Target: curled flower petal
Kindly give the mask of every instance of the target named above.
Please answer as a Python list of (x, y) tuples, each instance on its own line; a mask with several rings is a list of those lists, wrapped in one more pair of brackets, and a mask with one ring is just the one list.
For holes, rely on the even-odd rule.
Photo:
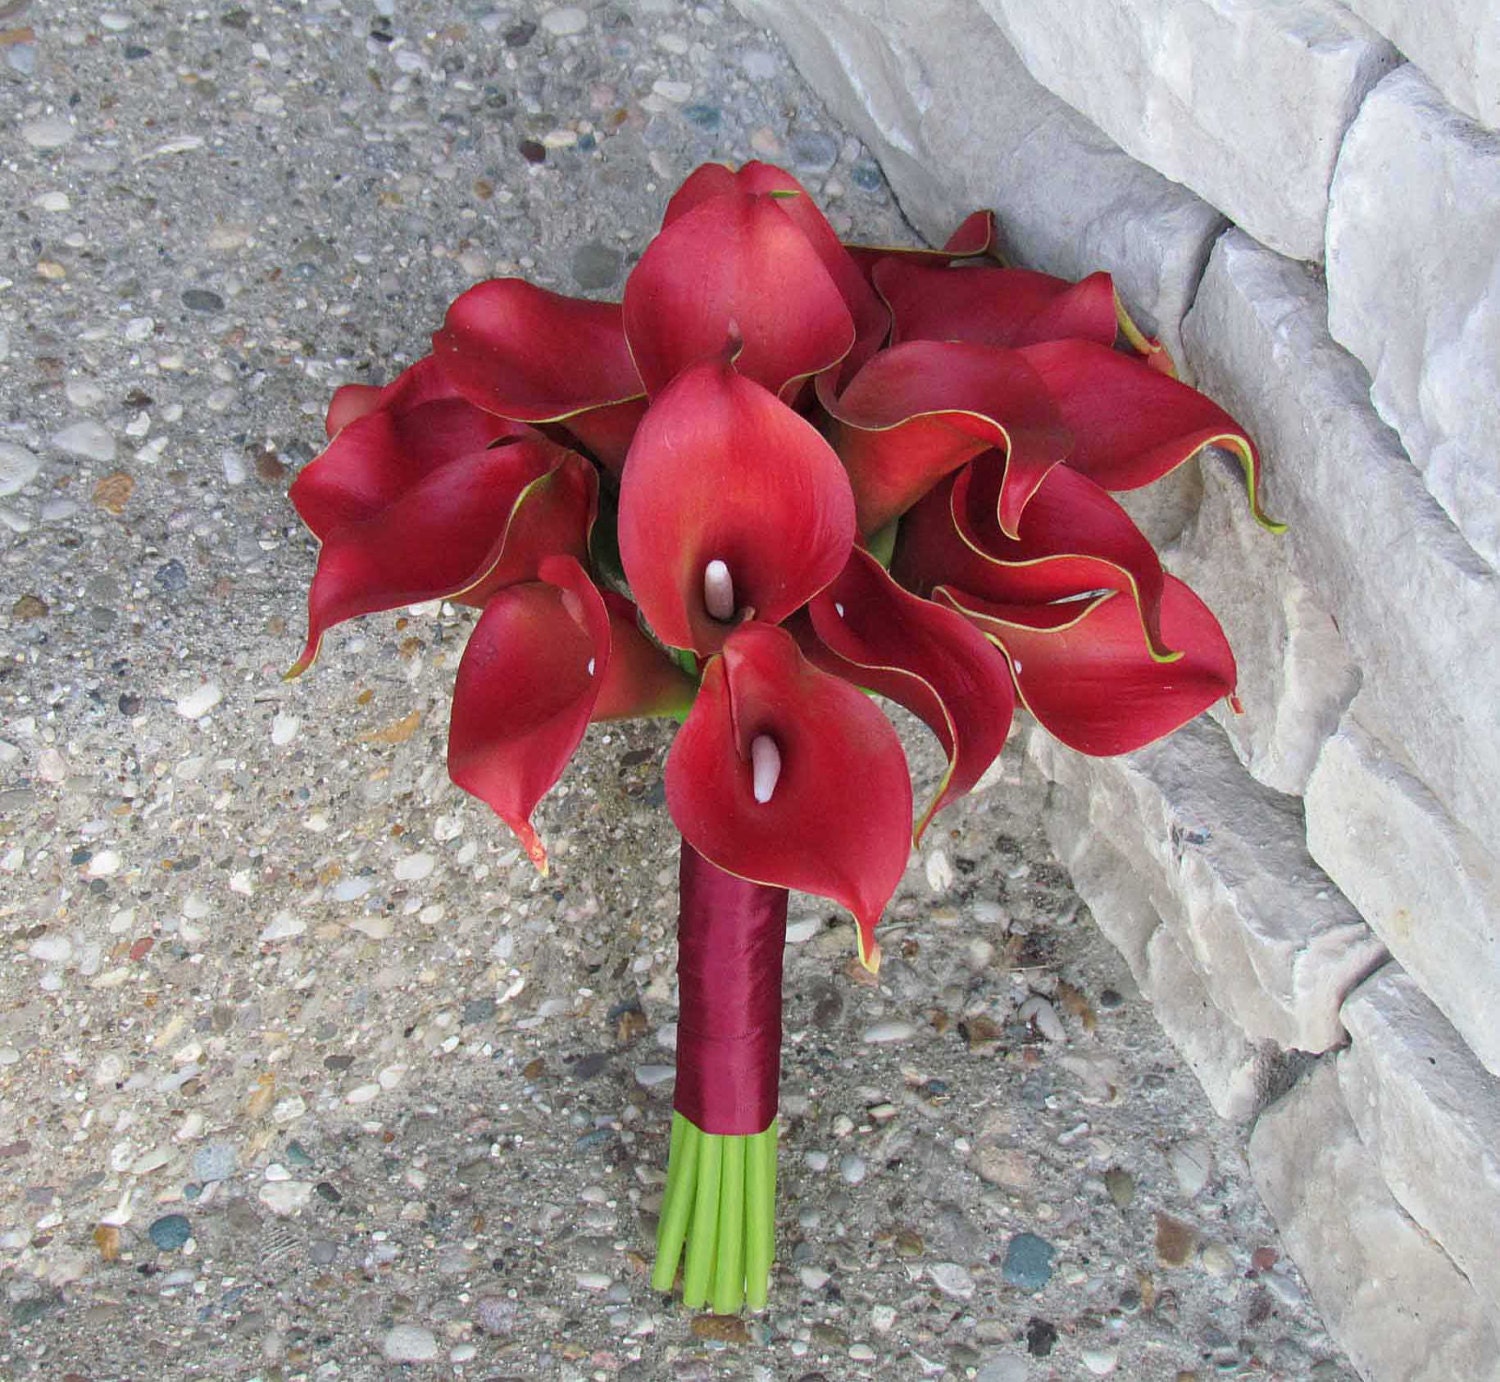
[(1108, 490), (1132, 490), (1157, 480), (1211, 444), (1235, 450), (1243, 465), (1252, 511), (1261, 525), (1278, 532), (1284, 526), (1266, 517), (1259, 504), (1259, 456), (1252, 442), (1236, 421), (1209, 398), (1142, 360), (1087, 341), (1070, 339), (1025, 347), (1019, 352), (1040, 373), (1076, 443), (1067, 463)]
[(804, 233), (773, 197), (736, 190), (701, 202), (669, 223), (648, 248), (626, 282), (623, 320), (635, 362), (652, 397), (688, 366), (720, 353), (729, 341), (739, 343), (738, 370), (778, 395), (793, 392), (802, 380), (841, 361), (855, 342), (855, 325), (837, 287)]
[(976, 623), (1006, 654), (1023, 704), (1052, 735), (1078, 751), (1100, 757), (1132, 751), (1170, 733), (1234, 690), (1236, 671), (1233, 656), (1213, 614), (1183, 582), (1167, 576), (1161, 610), (1163, 637), (1184, 655), (1170, 664), (1153, 660), (1142, 639), (1138, 615), (1130, 599), (1116, 591), (1059, 605), (1004, 606), (943, 586), (932, 597), (959, 610)]
[(626, 464), (621, 490), (618, 529), (621, 560), (630, 588), (652, 629), (667, 644), (708, 654), (720, 647), (730, 626), (710, 616), (704, 597), (704, 571), (711, 561), (722, 561), (728, 569), (740, 619), (752, 617), (775, 624), (808, 600), (843, 568), (854, 537), (854, 504), (847, 477), (837, 457), (813, 427), (722, 358), (685, 369), (655, 401), (637, 433)]
[(504, 417), (531, 423), (566, 421), (574, 415), (634, 398), (645, 392), (626, 345), (620, 305), (566, 297), (513, 278), (484, 281), (464, 293), (450, 305), (443, 328), (433, 336), (433, 354), (451, 385), (474, 405)]
[(361, 614), (441, 597), (481, 604), (496, 588), (533, 577), (541, 558), (558, 552), (584, 556), (597, 500), (597, 473), (583, 457), (540, 438), (517, 441), (455, 460), (430, 473), (372, 518), (335, 527), (325, 539), (309, 594), (309, 635), (304, 653), (289, 675), (296, 675), (314, 660), (325, 629)]
[(401, 414), (433, 400), (459, 397), (433, 356), (428, 354), (383, 386), (347, 384), (336, 389), (330, 403), (325, 422), (327, 434), (331, 438), (344, 426), (377, 408), (386, 408)]
[(672, 658), (650, 640), (639, 627), (637, 606), (618, 592), (607, 590), (601, 592), (609, 620), (612, 650), (592, 714), (594, 721), (648, 716), (677, 715), (687, 712), (697, 687)]
[(541, 579), (510, 586), (492, 596), (470, 636), (456, 678), (448, 746), (448, 769), (453, 782), (488, 804), (513, 829), (540, 872), (547, 873), (546, 852), (531, 822), (531, 815), (543, 795), (555, 784), (583, 737), (609, 669), (611, 654), (611, 622), (602, 598), (577, 561), (570, 557), (550, 557), (539, 563)]
[(921, 594), (942, 583), (1001, 604), (1047, 604), (1106, 589), (1124, 591), (1138, 608), (1147, 645), (1155, 661), (1172, 661), (1177, 655), (1164, 642), (1159, 621), (1164, 575), (1156, 552), (1126, 513), (1104, 490), (1066, 465), (1054, 468), (1040, 485), (1026, 511), (1020, 539), (1010, 539), (999, 528), (996, 512), (1003, 473), (996, 453), (986, 453), (919, 503), (903, 522), (891, 568), (901, 582)]
[(448, 388), (430, 357), (426, 357), (385, 388), (371, 391), (366, 386), (348, 385), (338, 391), (329, 413), (330, 425), (342, 418), (327, 449), (300, 471), (290, 488), (291, 501), (314, 534), (324, 541), (335, 527), (372, 518), (425, 476), (451, 461), (482, 450), (503, 439), (538, 435), (525, 425), (500, 418), (475, 407)]
[(870, 277), (876, 265), (886, 259), (895, 258), (906, 262), (946, 267), (959, 262), (987, 257), (998, 257), (999, 235), (996, 219), (992, 211), (977, 211), (969, 214), (940, 249), (852, 244), (846, 246), (861, 271)]
[[(855, 914), (868, 956), (874, 957), (873, 928), (903, 874), (910, 850), (911, 786), (899, 739), (881, 711), (851, 684), (817, 669), (803, 658), (789, 632), (766, 624), (749, 623), (730, 634), (722, 655), (709, 660), (695, 705), (673, 744), (666, 766), (667, 807), (685, 840), (718, 868), (755, 882), (803, 890), (833, 899)], [(752, 744), (765, 735), (775, 743), (780, 768), (768, 801), (756, 800)]]
[(1003, 749), (1011, 724), (1015, 697), (1007, 667), (982, 634), (959, 614), (902, 590), (869, 553), (856, 547), (843, 573), (808, 604), (808, 619), (815, 637), (802, 641), (803, 650), (815, 665), (888, 697), (921, 718), (938, 737), (949, 764), (935, 794), (917, 822), (914, 834), (918, 843), (934, 813), (966, 794)]
[(909, 508), (938, 481), (981, 452), (996, 447), (1008, 458), (998, 517), (1004, 531), (1014, 537), (1022, 510), (1049, 470), (1067, 457), (1072, 438), (1050, 397), (1046, 383), (1021, 353), (965, 343), (914, 341), (882, 351), (863, 368), (836, 399), (820, 380), (820, 399), (833, 420), (832, 440), (850, 475), (856, 499), (860, 532), (868, 537)]
[(960, 340), (1007, 349), (1062, 338), (1084, 338), (1112, 347), (1118, 334), (1113, 283), (1108, 273), (1096, 273), (1076, 283), (1033, 271), (1010, 268), (945, 269), (893, 257), (876, 265), (872, 274), (875, 286), (893, 313), (893, 344), (909, 340)]

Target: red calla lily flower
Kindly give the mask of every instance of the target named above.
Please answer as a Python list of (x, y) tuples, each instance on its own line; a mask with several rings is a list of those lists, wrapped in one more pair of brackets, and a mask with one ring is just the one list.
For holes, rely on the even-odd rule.
[(1013, 535), (1025, 505), (1050, 469), (1068, 457), (1073, 438), (1044, 382), (1021, 352), (956, 342), (915, 341), (885, 350), (869, 362), (836, 399), (825, 385), (819, 389), (820, 401), (832, 419), (833, 442), (850, 473), (855, 492), (861, 534), (872, 535), (912, 506), (935, 483), (984, 451), (999, 449), (1007, 460), (1000, 512), (1001, 527)]
[(1008, 349), (1057, 339), (1080, 338), (1113, 347), (1118, 330), (1113, 284), (1108, 274), (1096, 273), (1076, 284), (1032, 271), (1003, 268), (973, 268), (960, 275), (943, 268), (889, 258), (877, 262), (872, 272), (874, 283), (890, 310), (893, 320), (892, 343), (914, 340), (964, 341)]
[(481, 409), (517, 422), (560, 424), (584, 442), (606, 466), (617, 470), (645, 405), (638, 401), (645, 391), (624, 335), (622, 310), (618, 305), (564, 297), (514, 278), (479, 283), (451, 304), (444, 327), (433, 336), (434, 358), (453, 389)]
[[(752, 617), (772, 624), (784, 620), (841, 571), (854, 539), (854, 499), (840, 459), (815, 429), (725, 356), (683, 369), (657, 398), (636, 435), (625, 466), (619, 512), (619, 545), (625, 576), (652, 629), (668, 644), (709, 654), (721, 646), (732, 623)], [(705, 567), (721, 561), (734, 591), (730, 609), (716, 618), (704, 602)]]
[(795, 393), (803, 380), (840, 362), (855, 344), (855, 322), (837, 286), (810, 241), (774, 195), (735, 189), (702, 201), (668, 223), (642, 257), (625, 285), (624, 322), (632, 354), (650, 395), (656, 395), (684, 369), (718, 353), (730, 339), (741, 346), (737, 361), (740, 372), (783, 398)]
[[(911, 788), (902, 748), (886, 716), (853, 686), (819, 670), (803, 658), (789, 632), (755, 621), (731, 632), (720, 655), (710, 661), (692, 711), (674, 743), (666, 769), (667, 806), (686, 841), (703, 857), (730, 873), (757, 882), (821, 893), (848, 907), (858, 923), (862, 952), (874, 961), (874, 926), (906, 866), (911, 836)], [(770, 790), (757, 794), (754, 745), (763, 737), (773, 742), (780, 769)]]
[(1014, 696), (1010, 678), (980, 631), (950, 610), (903, 590), (866, 550), (855, 548), (843, 572), (810, 602), (798, 636), (805, 654), (817, 666), (888, 697), (922, 719), (939, 739), (950, 762), (937, 791), (917, 821), (913, 837), (918, 843), (936, 811), (965, 795), (998, 757), (1010, 732)]
[(546, 851), (530, 820), (538, 801), (557, 782), (591, 721), (684, 710), (691, 699), (691, 682), (642, 635), (628, 600), (597, 589), (577, 560), (570, 556), (549, 556), (538, 562), (538, 580), (508, 586), (491, 597), (466, 646), (455, 687), (448, 751), (449, 774), (458, 785), (485, 801), (513, 829), (542, 873), (547, 871)]
[[(1074, 283), (998, 263), (995, 218), (976, 212), (941, 250), (844, 246), (803, 186), (780, 168), (702, 166), (674, 194), (618, 305), (565, 297), (512, 278), (479, 284), (454, 301), (427, 357), (386, 386), (345, 385), (329, 404), (327, 449), (296, 478), (291, 498), (321, 544), (309, 598), (308, 666), (327, 627), (357, 615), (442, 596), (480, 609), (457, 673), (447, 756), (453, 780), (490, 805), (544, 871), (547, 855), (532, 818), (595, 720), (659, 714), (683, 720), (666, 762), (666, 804), (681, 835), (679, 1077), (654, 1284), (670, 1290), (685, 1246), (684, 1299), (723, 1312), (765, 1303), (772, 1254), (782, 944), (789, 888), (825, 895), (853, 913), (861, 958), (877, 965), (876, 926), (932, 816), (970, 791), (1003, 748), (1018, 699), (1058, 739), (1086, 754), (1125, 753), (1170, 732), (1234, 689), (1235, 661), (1213, 614), (1173, 576), (1110, 492), (1146, 485), (1213, 445), (1238, 453), (1258, 520), (1259, 454), (1229, 414), (1172, 377), (1171, 359), (1132, 322), (1106, 273)], [(948, 767), (917, 821), (901, 743), (869, 692), (906, 706), (938, 737)]]

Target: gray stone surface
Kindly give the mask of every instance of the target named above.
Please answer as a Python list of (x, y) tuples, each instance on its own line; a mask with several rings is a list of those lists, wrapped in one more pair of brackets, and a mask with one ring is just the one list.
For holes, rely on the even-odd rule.
[(1159, 927), (1148, 942), (1149, 996), (1164, 1031), (1195, 1074), (1219, 1116), (1237, 1123), (1249, 1122), (1272, 1096), (1283, 1077), (1281, 1054), (1272, 1042), (1249, 1040), (1235, 1022), (1225, 1014), (1215, 995), (1210, 992), (1200, 969), (1168, 927)]
[(1333, 182), (1327, 229), (1328, 320), (1332, 336), (1363, 362), (1372, 377), (1371, 398), (1381, 417), (1396, 429), (1430, 489), (1471, 545), (1492, 566), (1500, 567), (1500, 308), (1500, 135), (1484, 130), (1453, 110), (1415, 67), (1407, 64), (1373, 89), (1348, 133)]
[(928, 240), (940, 244), (962, 217), (977, 208), (993, 208), (1000, 217), (1006, 245), (1020, 263), (1074, 279), (1103, 268), (1114, 275), (1123, 298), (1180, 358), (1179, 327), (1222, 217), (1190, 193), (1125, 155), (1093, 126), (1034, 80), (977, 0), (735, 0), (742, 13), (775, 29), (800, 68), (838, 115), (876, 152), (905, 211)]
[(1376, 416), (1368, 401), (1368, 376), (1327, 334), (1325, 294), (1311, 273), (1231, 231), (1217, 245), (1184, 332), (1201, 384), (1246, 426), (1266, 456), (1266, 508), (1291, 525), (1286, 536), (1297, 572), (1332, 616), (1361, 671), (1368, 725), (1389, 742), (1400, 744), (1447, 810), (1481, 838), (1500, 839), (1500, 800), (1491, 785), (1500, 779), (1500, 701), (1491, 690), (1500, 678), (1500, 580), (1475, 555), (1425, 488), (1395, 436)]
[(1239, 758), (1257, 780), (1280, 792), (1301, 795), (1321, 748), (1358, 688), (1358, 673), (1336, 625), (1294, 568), (1292, 546), (1283, 538), (1269, 534), (1251, 517), (1239, 464), (1212, 458), (1204, 461), (1204, 500), (1181, 542), (1164, 554), (1168, 566), (1204, 599), (1222, 624), (1237, 661), (1240, 715), (1221, 701), (1208, 712), (1225, 731)]
[(1301, 1084), (1260, 1118), (1250, 1140), (1250, 1165), (1262, 1195), (1277, 1220), (1293, 1256), (1307, 1278), (1330, 1328), (1368, 1382), (1493, 1382), (1500, 1377), (1500, 1338), (1468, 1281), (1448, 1257), (1391, 1196), (1372, 1153), (1362, 1144), (1341, 1098), (1333, 1063), (1325, 1061)]
[(1365, 701), (1360, 697), (1326, 746), (1309, 783), (1305, 804), (1310, 851), (1360, 911), (1400, 963), (1441, 1008), (1490, 1070), (1500, 1075), (1500, 1028), (1495, 1021), (1495, 978), (1500, 972), (1500, 858), (1445, 810), (1397, 753), (1374, 737), (1360, 721)]
[(1353, 1042), (1337, 1059), (1340, 1088), (1363, 1143), (1373, 1154), (1388, 1186), (1406, 1211), (1433, 1237), (1466, 1275), (1494, 1319), (1500, 1320), (1500, 1157), (1500, 1081), (1482, 1067), (1459, 1036), (1409, 975), (1393, 964), (1382, 968), (1347, 999), (1343, 1017)]
[(1218, 728), (1200, 719), (1155, 745), (1116, 759), (1092, 759), (1057, 746), (1038, 732), (1030, 749), (1046, 777), (1064, 783), (1076, 800), (1087, 800), (1089, 823), (1129, 861), (1177, 943), (1190, 955), (1212, 1001), (1254, 1043), (1269, 1041), (1286, 1048), (1320, 1053), (1343, 1039), (1338, 1009), (1346, 993), (1384, 957), (1384, 948), (1307, 854), (1300, 804), (1251, 780)]
[(1275, 0), (1272, 4), (1228, 0), (1077, 0), (1065, 6), (1041, 6), (1026, 0), (984, 0), (1037, 80), (1083, 113), (1133, 157), (1191, 188), (1258, 240), (1288, 256), (1321, 259), (1329, 180), (1342, 138), (1366, 90), (1400, 59), (1392, 45), (1333, 0)]
[[(1090, 816), (1090, 798), (1082, 785), (1052, 780), (1046, 801), (1044, 821), (1048, 840), (1104, 935), (1122, 955), (1137, 983), (1144, 990), (1149, 986), (1148, 943), (1162, 923), (1146, 884), (1104, 832), (1096, 828)], [(1045, 772), (1055, 750), (1039, 731), (1033, 731), (1028, 741), (1029, 750)]]
[[(1283, 1060), (1274, 1043), (1248, 1041), (1242, 1029), (1213, 1002), (1200, 971), (1162, 921), (1148, 887), (1131, 858), (1117, 848), (1091, 818), (1086, 794), (1055, 781), (1048, 796), (1044, 820), (1049, 840), (1103, 934), (1119, 950), (1162, 1028), (1194, 1073), (1219, 1116), (1241, 1124), (1256, 1116), (1283, 1077)], [(1049, 755), (1039, 732), (1033, 741), (1033, 753), (1045, 761)]]
[(1489, 0), (1425, 0), (1419, 5), (1406, 0), (1343, 0), (1344, 4), (1389, 39), (1437, 85), (1449, 103), (1493, 128), (1500, 127), (1500, 10)]

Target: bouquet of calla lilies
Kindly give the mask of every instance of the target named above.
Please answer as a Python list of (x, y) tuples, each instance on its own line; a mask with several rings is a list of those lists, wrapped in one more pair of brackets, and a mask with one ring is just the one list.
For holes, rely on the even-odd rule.
[[(594, 721), (645, 715), (682, 721), (665, 765), (667, 807), (680, 835), (678, 1052), (673, 1124), (653, 1283), (671, 1291), (681, 1262), (685, 1303), (723, 1313), (765, 1305), (773, 1256), (782, 960), (789, 888), (821, 895), (849, 909), (860, 960), (878, 968), (877, 923), (934, 813), (967, 793), (1003, 749), (1017, 700), (1065, 745), (1095, 756), (1128, 752), (1171, 732), (1235, 688), (1235, 663), (1215, 616), (1175, 577), (1110, 493), (1148, 485), (1212, 444), (1238, 452), (1257, 518), (1257, 452), (1243, 430), (1214, 403), (1176, 380), (1167, 353), (1137, 330), (1103, 272), (1074, 283), (998, 264), (990, 215), (971, 216), (941, 251), (846, 247), (796, 179), (768, 164), (703, 165), (682, 184), (616, 304), (568, 298), (512, 278), (481, 283), (455, 300), (429, 354), (383, 388), (346, 384), (328, 408), (329, 447), (298, 475), (290, 497), (322, 545), (309, 597), (309, 639), (294, 674), (312, 664), (326, 629), (347, 618), (440, 598), (480, 609), (457, 673), (447, 751), (452, 780), (493, 807), (545, 874), (548, 857), (531, 817)], [(916, 814), (903, 747), (870, 692), (905, 706), (934, 732), (948, 759), (937, 793)]]

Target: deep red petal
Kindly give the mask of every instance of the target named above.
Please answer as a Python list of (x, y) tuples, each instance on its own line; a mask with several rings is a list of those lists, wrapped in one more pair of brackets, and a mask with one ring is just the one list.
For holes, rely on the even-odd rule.
[(902, 516), (889, 570), (900, 585), (920, 596), (928, 597), (936, 586), (946, 584), (983, 594), (988, 589), (989, 563), (960, 534), (952, 513), (952, 498), (959, 471), (945, 477)]
[(861, 271), (868, 277), (882, 260), (893, 257), (909, 262), (945, 267), (959, 261), (997, 255), (998, 246), (998, 227), (993, 211), (977, 211), (970, 214), (948, 239), (942, 249), (850, 244), (846, 246)]
[(1084, 338), (1112, 347), (1117, 333), (1114, 289), (1109, 274), (1095, 273), (1077, 283), (1024, 269), (978, 267), (953, 270), (892, 257), (874, 266), (873, 283), (893, 313), (893, 343), (909, 340), (961, 340), (1008, 349), (1063, 338)]
[(325, 431), (330, 440), (344, 426), (379, 407), (382, 389), (378, 386), (351, 383), (338, 387), (330, 401), (325, 420)]
[(1139, 359), (1087, 341), (1059, 341), (1026, 347), (1020, 352), (1042, 376), (1076, 442), (1067, 463), (1108, 490), (1136, 489), (1160, 478), (1211, 444), (1233, 449), (1241, 458), (1254, 514), (1263, 525), (1276, 530), (1281, 526), (1263, 515), (1258, 498), (1259, 460), (1256, 448), (1236, 421), (1210, 399)]
[(910, 507), (939, 480), (982, 451), (998, 447), (1008, 458), (1000, 509), (1001, 526), (1013, 536), (1023, 508), (1049, 470), (1066, 457), (1072, 440), (1051, 400), (1044, 380), (1020, 353), (964, 343), (914, 341), (882, 351), (867, 364), (836, 399), (820, 380), (820, 400), (833, 419), (833, 443), (849, 471), (856, 498), (860, 533), (870, 535)]
[(961, 539), (985, 562), (987, 579), (980, 585), (953, 576), (948, 582), (1001, 603), (1048, 603), (1103, 589), (1126, 592), (1139, 609), (1145, 637), (1155, 660), (1170, 661), (1177, 655), (1163, 642), (1160, 620), (1164, 575), (1157, 553), (1126, 512), (1097, 484), (1065, 465), (1053, 469), (1039, 487), (1026, 511), (1019, 540), (1011, 540), (999, 528), (996, 513), (1003, 473), (995, 453), (985, 453), (955, 479), (951, 511)]
[(989, 210), (979, 210), (969, 214), (946, 241), (941, 252), (953, 258), (965, 258), (997, 254), (999, 235), (997, 222), (994, 212)]
[(665, 229), (687, 213), (713, 198), (750, 190), (741, 184), (740, 175), (729, 163), (711, 162), (700, 165), (688, 176), (669, 200), (663, 215), (661, 228)]
[(766, 622), (778, 623), (836, 576), (846, 561), (854, 537), (854, 504), (846, 473), (817, 430), (722, 358), (685, 369), (653, 404), (636, 435), (623, 474), (618, 523), (620, 554), (629, 586), (652, 629), (667, 644), (709, 654), (721, 646), (729, 626), (710, 617), (704, 603), (703, 580), (706, 564), (719, 559), (729, 567), (738, 609)]
[(434, 355), (452, 386), (473, 404), (505, 417), (528, 422), (561, 421), (644, 393), (626, 344), (620, 305), (566, 297), (509, 277), (480, 283), (461, 295), (449, 308), (443, 328), (433, 336)]
[(800, 228), (837, 287), (854, 322), (856, 337), (854, 345), (839, 365), (838, 377), (846, 381), (884, 344), (892, 323), (889, 311), (810, 194), (795, 177), (781, 169), (756, 160), (739, 169), (738, 184), (748, 192), (774, 195), (781, 210)]
[(330, 439), (342, 427), (381, 406), (402, 413), (435, 399), (458, 397), (432, 356), (423, 357), (384, 386), (347, 384), (336, 389), (328, 409), (325, 426)]
[(337, 526), (370, 519), (430, 473), (453, 460), (485, 449), (499, 439), (536, 435), (529, 427), (485, 412), (445, 389), (428, 387), (437, 374), (429, 356), (384, 389), (374, 391), (373, 407), (365, 386), (345, 386), (336, 393), (328, 418), (344, 417), (328, 447), (299, 473), (290, 489), (290, 499), (312, 532), (322, 540)]
[[(1162, 631), (1167, 642), (1185, 654), (1172, 664), (1153, 661), (1141, 637), (1139, 618), (1130, 598), (1113, 593), (1069, 606), (1004, 607), (940, 586), (933, 597), (963, 611), (1001, 647), (1009, 660), (1023, 704), (1051, 734), (1072, 748), (1098, 757), (1129, 752), (1170, 733), (1235, 689), (1236, 670), (1233, 657), (1216, 618), (1185, 584), (1168, 575), (1162, 603)], [(1037, 627), (1049, 620), (1055, 627)]]
[(542, 558), (559, 552), (584, 557), (598, 495), (594, 468), (579, 455), (541, 439), (523, 440), (460, 458), (432, 472), (370, 519), (334, 528), (323, 544), (309, 595), (309, 631), (306, 649), (291, 675), (311, 664), (326, 628), (358, 615), (441, 597), (479, 604), (501, 586), (533, 578)]
[(448, 744), (448, 769), (453, 782), (488, 804), (515, 831), (539, 870), (547, 872), (546, 853), (529, 819), (539, 800), (557, 781), (582, 738), (607, 675), (611, 650), (610, 621), (599, 593), (574, 559), (551, 557), (540, 564), (544, 579), (510, 586), (491, 597), (467, 642), (456, 678)]
[(1007, 667), (983, 635), (959, 614), (902, 590), (868, 552), (856, 548), (843, 573), (808, 605), (809, 622), (816, 638), (803, 643), (804, 653), (818, 666), (890, 698), (922, 719), (938, 738), (950, 762), (937, 791), (915, 826), (918, 842), (935, 812), (966, 794), (1003, 749), (1013, 716), (1014, 693)]
[[(752, 622), (736, 630), (708, 666), (694, 707), (673, 745), (665, 770), (668, 808), (684, 839), (717, 867), (755, 882), (807, 891), (833, 899), (853, 911), (873, 960), (873, 928), (904, 872), (910, 849), (911, 786), (899, 739), (881, 711), (855, 687), (808, 664), (786, 630)], [(750, 745), (760, 735), (769, 735), (780, 751), (781, 771), (770, 800), (760, 804), (754, 797)]]
[(729, 341), (744, 342), (736, 363), (741, 372), (776, 393), (794, 389), (801, 380), (842, 360), (855, 341), (854, 323), (838, 289), (803, 232), (772, 196), (733, 191), (701, 202), (666, 226), (650, 245), (626, 282), (623, 320), (637, 367), (649, 393), (655, 395), (686, 367), (721, 352)]
[(840, 378), (847, 379), (883, 344), (890, 327), (890, 314), (864, 272), (800, 182), (785, 170), (754, 160), (736, 171), (723, 164), (712, 163), (700, 166), (688, 177), (668, 204), (663, 220), (663, 229), (711, 198), (737, 193), (768, 194), (776, 197), (782, 210), (801, 229), (840, 292), (855, 324), (856, 341), (839, 367)]
[(688, 709), (697, 687), (681, 668), (640, 630), (637, 607), (623, 595), (608, 590), (601, 592), (609, 618), (612, 648), (607, 677), (603, 680), (593, 712), (594, 720), (682, 714)]

